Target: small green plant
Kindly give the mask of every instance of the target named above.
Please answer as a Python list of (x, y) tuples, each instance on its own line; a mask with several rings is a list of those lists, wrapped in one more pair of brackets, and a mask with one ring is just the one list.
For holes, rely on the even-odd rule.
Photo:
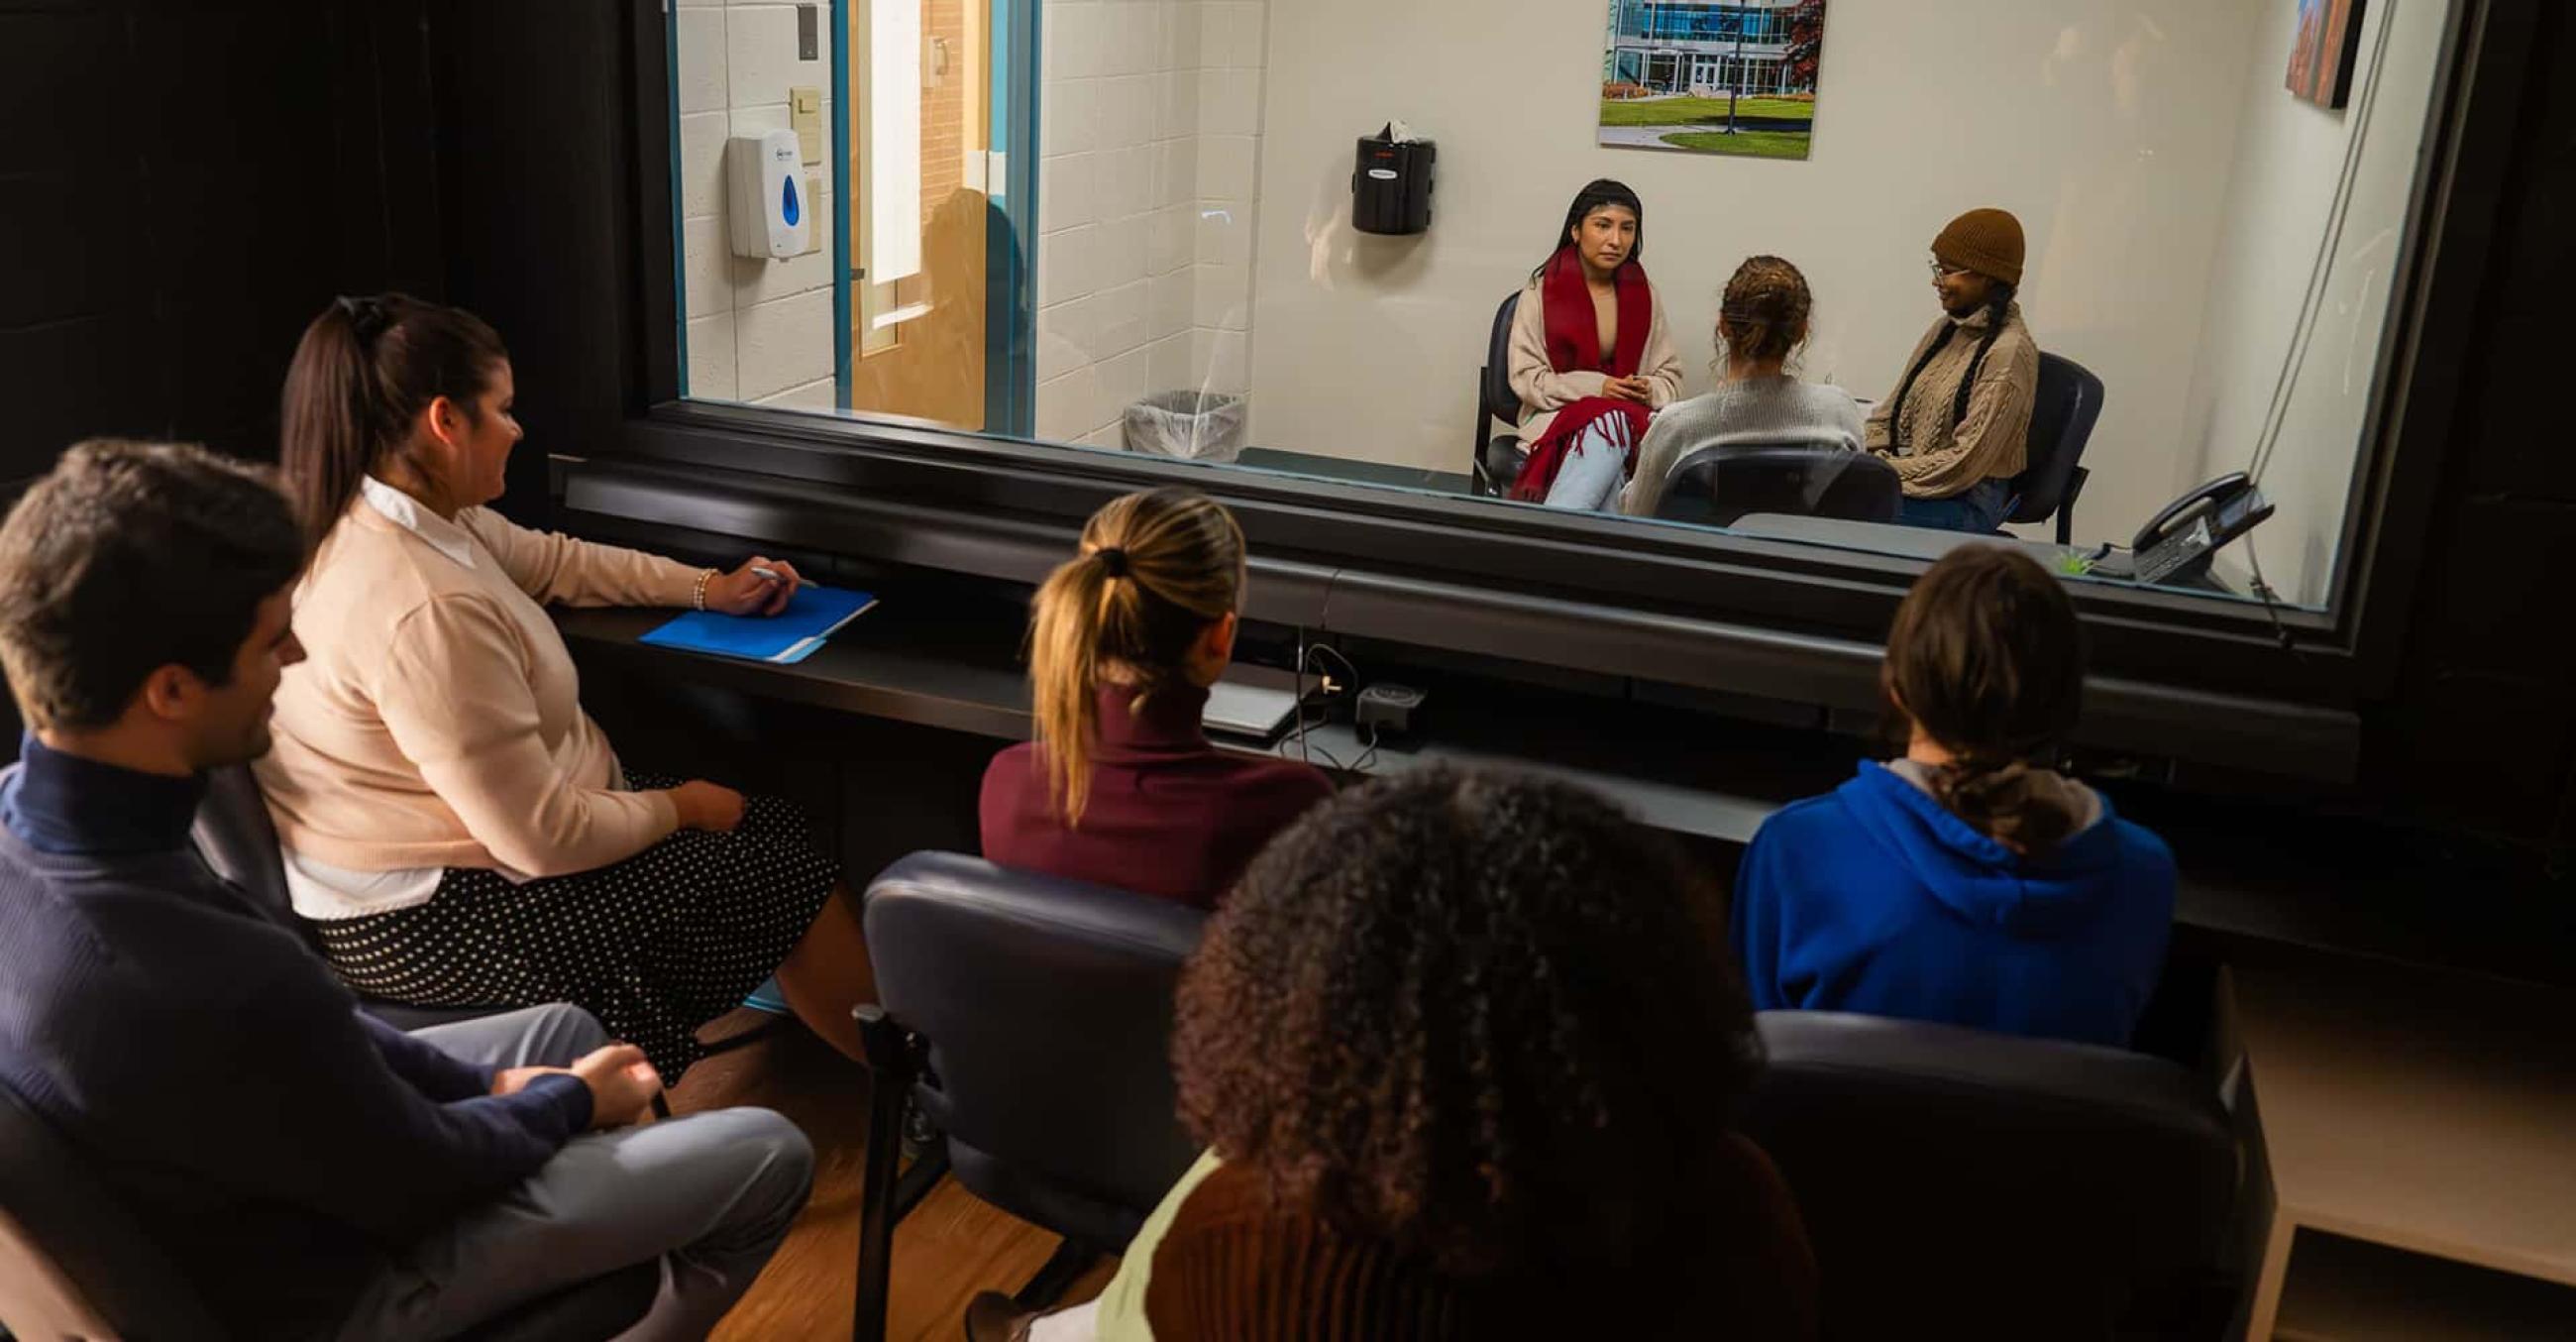
[(2055, 562), (2055, 570), (2062, 576), (2079, 577), (2089, 574), (2094, 566), (2092, 557), (2080, 551), (2069, 550), (2062, 553)]

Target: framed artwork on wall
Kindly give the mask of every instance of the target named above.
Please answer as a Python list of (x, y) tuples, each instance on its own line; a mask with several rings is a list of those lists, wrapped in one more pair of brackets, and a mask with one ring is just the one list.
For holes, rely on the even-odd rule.
[(2348, 101), (2358, 50), (2363, 0), (2297, 0), (2298, 16), (2286, 85), (2295, 95), (2328, 109), (2342, 109)]
[(1609, 0), (1597, 142), (1604, 147), (1643, 148), (1750, 157), (1805, 160), (1810, 154), (1827, 0), (1727, 0), (1704, 3), (1668, 3), (1663, 0)]

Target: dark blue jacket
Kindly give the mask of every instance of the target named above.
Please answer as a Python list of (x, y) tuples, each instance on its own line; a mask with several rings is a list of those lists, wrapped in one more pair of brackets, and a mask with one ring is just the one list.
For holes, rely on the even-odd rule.
[(202, 782), (142, 774), (52, 751), (29, 737), (21, 764), (0, 775), (0, 1079), (79, 1146), (146, 1232), (195, 1284), (219, 1320), (240, 1337), (278, 1337), (330, 1326), (389, 1252), (531, 1174), (590, 1121), (590, 1096), (578, 1079), (548, 1076), (509, 1098), (490, 1098), (491, 1074), (364, 1016), (316, 954), (210, 872), (189, 840)]
[(1732, 934), (1756, 1008), (1849, 1011), (2126, 1047), (2162, 969), (2173, 913), (2177, 875), (2171, 853), (2158, 837), (2103, 808), (2099, 820), (2046, 855), (2025, 859), (1955, 816), (1923, 790), (1882, 765), (1869, 763), (1837, 791), (1788, 806), (1764, 824), (1741, 865), (1734, 892)]

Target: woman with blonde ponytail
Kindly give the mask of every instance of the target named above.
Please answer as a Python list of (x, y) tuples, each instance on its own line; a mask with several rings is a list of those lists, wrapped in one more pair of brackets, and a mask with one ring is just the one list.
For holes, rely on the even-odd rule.
[(1240, 527), (1224, 508), (1193, 491), (1166, 489), (1114, 499), (1088, 521), (1076, 557), (1054, 570), (1034, 599), (1030, 641), (1035, 741), (1002, 751), (986, 771), (980, 806), (985, 856), (999, 863), (1212, 907), (1269, 838), (1331, 792), (1322, 773), (1303, 763), (1222, 753), (1208, 742), (1199, 724), (1209, 690), (1231, 661), (1245, 582), (1245, 544)]
[(1765, 822), (1737, 875), (1732, 933), (1757, 1009), (1849, 1010), (2126, 1047), (2162, 968), (2175, 899), (2176, 871), (2169, 849), (2150, 831), (2115, 816), (2106, 797), (2057, 770), (2063, 743), (2077, 722), (2083, 685), (2082, 627), (2060, 582), (2018, 549), (1971, 544), (1935, 563), (1899, 606), (1881, 678), (1891, 714), (1906, 730), (1904, 756), (1886, 765), (1863, 763), (1858, 777), (1830, 794), (1791, 805)]

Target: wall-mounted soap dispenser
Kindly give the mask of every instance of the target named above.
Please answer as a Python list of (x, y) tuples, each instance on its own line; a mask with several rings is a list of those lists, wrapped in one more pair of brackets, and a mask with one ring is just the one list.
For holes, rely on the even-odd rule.
[(740, 257), (786, 259), (808, 250), (816, 202), (809, 199), (798, 136), (793, 129), (777, 129), (758, 136), (732, 137), (727, 152), (730, 232), (733, 252)]

